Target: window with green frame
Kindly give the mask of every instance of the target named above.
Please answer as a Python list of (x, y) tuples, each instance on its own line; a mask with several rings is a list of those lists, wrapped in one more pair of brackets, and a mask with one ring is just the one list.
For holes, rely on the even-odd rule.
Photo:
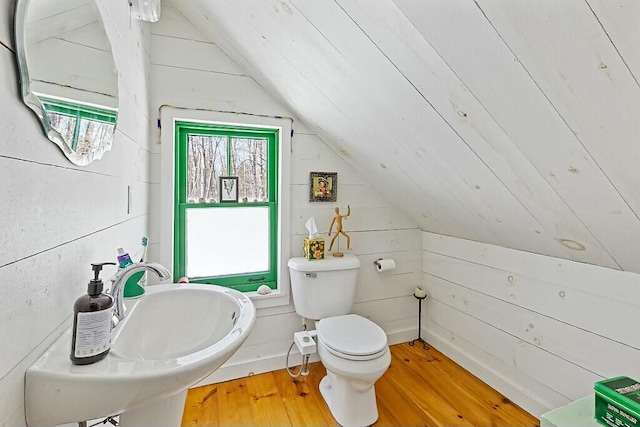
[(91, 105), (39, 95), (38, 96), (48, 114), (51, 127), (60, 134), (71, 149), (78, 154), (89, 154), (98, 145), (107, 141), (113, 137), (117, 115), (117, 111), (113, 109), (103, 108)]
[[(187, 276), (192, 283), (215, 284), (234, 288), (244, 292), (254, 291), (262, 284), (276, 290), (278, 235), (278, 129), (233, 126), (198, 122), (175, 121), (175, 170), (174, 277)], [(233, 183), (235, 188), (228, 187), (225, 183)]]

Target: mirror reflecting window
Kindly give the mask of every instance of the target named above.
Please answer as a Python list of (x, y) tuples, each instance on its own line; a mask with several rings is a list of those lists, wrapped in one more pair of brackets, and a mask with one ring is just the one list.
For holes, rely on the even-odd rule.
[(15, 36), (22, 94), (25, 104), (37, 114), (49, 139), (58, 145), (70, 161), (78, 165), (86, 165), (102, 157), (111, 147), (116, 125), (118, 106), (118, 78), (109, 40), (105, 31), (101, 15), (94, 0), (18, 0), (16, 5), (15, 24)]

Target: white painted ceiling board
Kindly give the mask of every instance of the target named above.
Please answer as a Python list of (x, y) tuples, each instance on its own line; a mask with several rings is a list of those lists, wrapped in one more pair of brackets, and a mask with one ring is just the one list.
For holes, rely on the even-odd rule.
[[(603, 246), (623, 269), (640, 271), (634, 252), (640, 249), (640, 224), (637, 217), (613, 186), (606, 175), (597, 166), (547, 98), (476, 6), (464, 0), (425, 2), (414, 0), (395, 0), (399, 7), (497, 122), (529, 160), (533, 164)], [(580, 170), (579, 179), (570, 171), (571, 167)], [(561, 227), (558, 234), (565, 232)]]
[[(616, 267), (615, 261), (602, 247), (540, 173), (528, 160), (499, 125), (415, 28), (393, 3), (379, 2), (373, 4), (365, 0), (340, 0), (341, 4), (359, 26), (407, 79), (411, 81), (420, 92), (483, 162), (496, 176), (548, 234), (554, 239), (567, 238), (581, 242), (589, 249), (578, 258), (585, 261)], [(567, 252), (564, 256), (571, 258), (576, 254)]]
[(554, 3), (554, 8), (531, 7), (532, 2), (519, 2), (515, 8), (509, 1), (497, 7), (495, 2), (477, 1), (494, 26), (577, 136), (582, 144), (607, 175), (618, 191), (635, 212), (640, 212), (640, 170), (637, 166), (637, 159), (640, 152), (638, 141), (640, 134), (640, 123), (637, 119), (640, 112), (640, 88), (584, 0), (569, 0)]
[[(640, 220), (632, 208), (640, 201), (640, 175), (634, 165), (638, 156), (633, 137), (640, 134), (640, 90), (631, 72), (636, 67), (634, 44), (640, 33), (619, 9), (636, 10), (629, 0), (569, 0), (562, 2), (436, 0), (428, 2), (417, 0), (340, 0), (238, 1), (172, 0), (176, 10), (171, 19), (181, 13), (202, 33), (315, 133), (342, 158), (368, 178), (387, 200), (403, 209), (425, 230), (610, 267), (640, 272), (635, 254), (640, 253)], [(584, 246), (584, 251), (569, 250), (559, 243), (563, 238)], [(595, 68), (584, 68), (596, 58)]]
[(640, 81), (640, 51), (637, 46), (640, 46), (640, 25), (638, 25), (640, 17), (640, 2), (633, 0), (585, 0), (593, 12), (609, 38), (622, 57), (625, 63), (634, 77), (636, 81)]

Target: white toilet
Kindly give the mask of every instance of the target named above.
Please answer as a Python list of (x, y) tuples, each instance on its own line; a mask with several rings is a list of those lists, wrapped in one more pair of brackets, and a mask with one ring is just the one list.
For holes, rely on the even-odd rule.
[(308, 262), (305, 258), (291, 258), (288, 263), (290, 271), (292, 291), (296, 312), (304, 318), (316, 320), (318, 354), (328, 373), (320, 382), (320, 391), (332, 414), (341, 426), (366, 426), (374, 423), (378, 417), (375, 395), (374, 383), (383, 375), (390, 365), (391, 357), (385, 332), (377, 325), (371, 321), (355, 314), (350, 314), (354, 300), (358, 271), (361, 265), (359, 259), (351, 254), (343, 257)]

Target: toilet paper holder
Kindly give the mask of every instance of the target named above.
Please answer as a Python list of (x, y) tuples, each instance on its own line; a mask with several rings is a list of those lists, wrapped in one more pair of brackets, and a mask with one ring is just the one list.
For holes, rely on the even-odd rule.
[(384, 272), (388, 272), (395, 269), (396, 267), (395, 260), (391, 259), (387, 259), (379, 258), (373, 262), (377, 271), (380, 273)]

